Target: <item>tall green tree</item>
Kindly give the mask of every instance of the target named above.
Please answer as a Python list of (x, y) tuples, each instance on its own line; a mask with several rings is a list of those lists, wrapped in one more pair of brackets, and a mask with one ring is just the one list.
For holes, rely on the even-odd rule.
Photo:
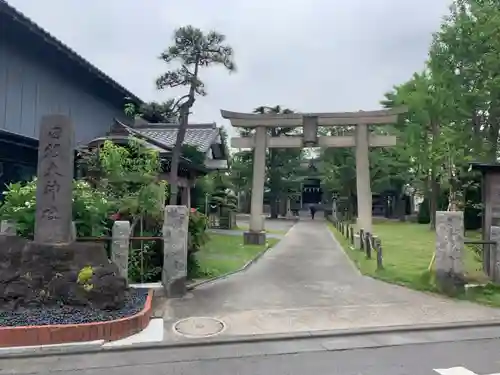
[[(372, 183), (374, 192), (389, 181), (391, 185), (400, 185), (404, 180), (419, 189), (429, 199), (431, 228), (435, 228), (435, 212), (439, 209), (458, 210), (471, 208), (466, 196), (474, 184), (473, 177), (467, 172), (469, 161), (497, 162), (499, 157), (500, 123), (500, 39), (496, 37), (500, 32), (500, 0), (453, 0), (448, 17), (444, 18), (440, 28), (434, 35), (429, 50), (429, 58), (423, 71), (416, 73), (405, 82), (399, 84), (386, 94), (382, 104), (387, 108), (403, 105), (408, 106), (409, 110), (406, 116), (402, 116), (399, 123), (393, 126), (377, 127), (381, 132), (390, 132), (398, 136), (398, 146), (390, 149), (372, 150), (371, 155)], [(326, 181), (332, 189), (339, 189), (347, 194), (355, 188), (354, 160), (349, 150), (322, 150)]]
[(172, 154), (170, 177), (170, 204), (176, 205), (178, 195), (178, 173), (179, 161), (191, 110), (198, 95), (206, 95), (205, 85), (200, 78), (200, 72), (201, 68), (217, 65), (221, 65), (229, 71), (235, 71), (236, 67), (233, 58), (233, 49), (225, 43), (226, 37), (215, 31), (205, 33), (201, 30), (192, 26), (185, 26), (176, 30), (174, 34), (174, 43), (159, 56), (165, 63), (170, 64), (177, 63), (176, 67), (162, 75), (155, 81), (158, 89), (181, 87), (188, 87), (188, 93), (180, 97), (174, 104), (174, 108), (178, 108), (178, 114), (179, 128), (174, 148)]
[(411, 79), (402, 85), (395, 87), (393, 91), (386, 94), (386, 99), (381, 103), (387, 108), (403, 105), (408, 106), (408, 112), (401, 122), (394, 127), (398, 134), (399, 142), (404, 147), (396, 147), (396, 153), (400, 159), (405, 159), (413, 174), (413, 184), (417, 183), (429, 199), (431, 216), (431, 228), (435, 227), (435, 213), (438, 207), (438, 200), (440, 193), (440, 181), (442, 158), (441, 151), (441, 132), (443, 125), (443, 105), (436, 85), (430, 72), (427, 70), (421, 73), (415, 73)]
[(457, 132), (462, 132), (466, 141), (463, 147), (474, 154), (475, 158), (490, 161), (496, 161), (498, 153), (498, 140), (500, 128), (500, 76), (498, 69), (500, 62), (500, 40), (496, 37), (500, 31), (500, 9), (498, 0), (455, 0), (450, 8), (450, 13), (444, 20), (439, 31), (435, 35), (430, 50), (429, 67), (436, 83), (448, 93), (447, 114)]

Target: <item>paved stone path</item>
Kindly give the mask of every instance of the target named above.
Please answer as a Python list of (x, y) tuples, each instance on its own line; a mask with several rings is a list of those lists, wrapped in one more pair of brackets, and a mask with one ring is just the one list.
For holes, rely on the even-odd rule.
[[(276, 220), (270, 219), (266, 219), (265, 224), (265, 228), (272, 232), (265, 234), (269, 238), (282, 239), (291, 227), (293, 227), (296, 221), (280, 219)], [(230, 235), (243, 236), (243, 233), (248, 230), (249, 224), (249, 220), (246, 218), (239, 218), (237, 222), (238, 227), (243, 229), (228, 230), (222, 229), (209, 229), (208, 232), (211, 233)]]
[(220, 335), (262, 334), (400, 325), (488, 320), (500, 318), (500, 310), (410, 290), (362, 276), (355, 268), (331, 234), (325, 222), (320, 220), (304, 220), (295, 225), (278, 245), (267, 253), (246, 271), (196, 289), (183, 298), (169, 301), (164, 311), (166, 339), (175, 340), (182, 338), (172, 332), (172, 324), (180, 319), (190, 317), (215, 317), (223, 321), (228, 328)]
[[(208, 229), (207, 232), (210, 233), (226, 235), (233, 236), (242, 236), (245, 232), (245, 230), (236, 230), (216, 229)], [(267, 233), (265, 237), (271, 238), (280, 239), (284, 238), (284, 234), (271, 233)]]

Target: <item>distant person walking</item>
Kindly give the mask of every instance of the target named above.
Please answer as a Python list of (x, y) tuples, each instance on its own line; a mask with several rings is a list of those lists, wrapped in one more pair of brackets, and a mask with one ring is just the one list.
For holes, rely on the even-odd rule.
[(310, 211), (312, 219), (313, 220), (314, 220), (316, 211), (316, 207), (315, 204), (311, 204), (310, 207)]

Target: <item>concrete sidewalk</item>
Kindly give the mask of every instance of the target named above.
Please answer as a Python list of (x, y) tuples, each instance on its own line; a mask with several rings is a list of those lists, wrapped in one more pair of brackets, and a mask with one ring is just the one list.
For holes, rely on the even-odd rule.
[(362, 276), (351, 263), (323, 221), (304, 220), (295, 225), (278, 245), (267, 253), (255, 264), (246, 271), (216, 282), (199, 287), (181, 299), (170, 300), (164, 308), (165, 328), (165, 338), (169, 341), (186, 340), (174, 332), (171, 326), (180, 319), (192, 317), (215, 317), (225, 323), (225, 330), (218, 336), (265, 334), (372, 327), (387, 327), (401, 325), (483, 321), (500, 318), (500, 310), (410, 290)]

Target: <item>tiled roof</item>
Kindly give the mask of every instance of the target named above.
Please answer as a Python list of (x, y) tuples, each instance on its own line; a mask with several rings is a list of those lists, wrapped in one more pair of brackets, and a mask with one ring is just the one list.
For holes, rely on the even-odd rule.
[(135, 103), (142, 103), (142, 100), (93, 65), (69, 47), (39, 26), (22, 13), (9, 4), (4, 0), (0, 0), (0, 13), (6, 13), (11, 19), (20, 23), (34, 35), (43, 40), (49, 45), (63, 52), (68, 58), (69, 63), (75, 63), (89, 70), (97, 78), (102, 80), (111, 87), (125, 97), (130, 97)]
[[(211, 146), (216, 140), (220, 133), (220, 132), (215, 123), (210, 124), (189, 124), (187, 128), (184, 140), (184, 144), (196, 147), (199, 151), (204, 153), (208, 151)], [(173, 148), (175, 144), (178, 131), (178, 124), (149, 124), (132, 127), (135, 131), (148, 138), (153, 139), (167, 148)]]

